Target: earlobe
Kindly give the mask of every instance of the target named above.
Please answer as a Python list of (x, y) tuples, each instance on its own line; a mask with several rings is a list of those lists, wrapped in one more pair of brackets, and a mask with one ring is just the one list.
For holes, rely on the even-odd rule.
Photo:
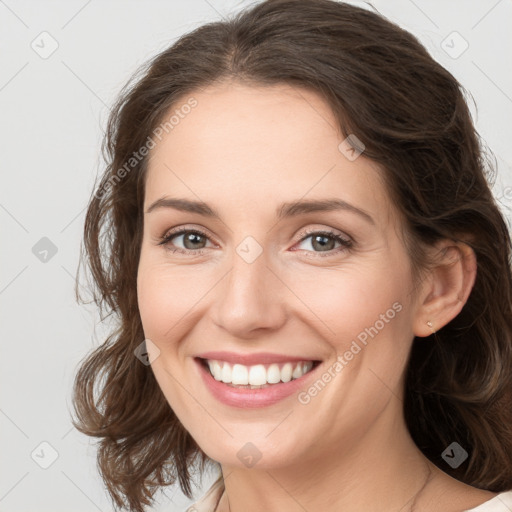
[(477, 267), (476, 255), (471, 247), (465, 243), (451, 240), (444, 240), (436, 245), (437, 260), (430, 272), (429, 279), (424, 281), (414, 323), (414, 335), (420, 337), (426, 337), (438, 331), (458, 315), (468, 300), (476, 279)]

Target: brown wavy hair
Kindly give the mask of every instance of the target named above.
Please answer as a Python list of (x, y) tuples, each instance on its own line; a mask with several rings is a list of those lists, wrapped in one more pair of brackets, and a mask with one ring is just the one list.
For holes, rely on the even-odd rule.
[[(417, 276), (430, 265), (425, 248), (444, 238), (466, 242), (475, 252), (478, 264), (476, 283), (460, 314), (429, 339), (414, 339), (406, 371), (404, 409), (408, 430), (425, 456), (451, 476), (476, 487), (497, 492), (512, 489), (512, 308), (511, 241), (507, 226), (491, 192), (492, 168), (486, 147), (476, 131), (466, 101), (467, 92), (449, 72), (436, 62), (415, 37), (373, 11), (330, 0), (267, 0), (222, 21), (206, 24), (187, 34), (142, 67), (126, 85), (110, 114), (102, 149), (107, 164), (87, 209), (81, 263), (88, 267), (94, 301), (116, 324), (116, 330), (80, 363), (73, 388), (74, 426), (85, 434), (98, 438), (98, 468), (115, 506), (141, 512), (151, 503), (158, 488), (178, 482), (185, 495), (192, 498), (190, 469), (199, 461), (201, 472), (211, 462), (181, 424), (159, 388), (150, 366), (143, 365), (133, 354), (144, 338), (137, 302), (136, 278), (141, 244), (144, 185), (148, 157), (130, 160), (178, 102), (203, 88), (228, 78), (255, 85), (286, 84), (314, 91), (330, 105), (343, 135), (353, 134), (365, 144), (365, 156), (382, 165), (385, 186), (404, 219), (403, 238)], [(467, 462), (452, 470), (441, 458), (442, 451), (455, 440), (470, 453)]]

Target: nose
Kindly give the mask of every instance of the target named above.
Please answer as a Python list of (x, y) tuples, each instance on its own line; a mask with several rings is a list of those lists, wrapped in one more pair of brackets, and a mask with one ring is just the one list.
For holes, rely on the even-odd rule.
[(268, 265), (268, 261), (263, 252), (255, 261), (249, 263), (234, 252), (231, 269), (215, 288), (215, 293), (211, 311), (213, 319), (216, 325), (236, 338), (250, 338), (256, 335), (261, 336), (261, 329), (274, 330), (278, 329), (286, 322), (286, 287), (284, 283)]

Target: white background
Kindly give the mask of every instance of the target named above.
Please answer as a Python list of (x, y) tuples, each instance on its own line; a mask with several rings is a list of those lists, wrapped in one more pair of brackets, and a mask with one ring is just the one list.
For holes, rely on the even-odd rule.
[[(89, 350), (104, 339), (95, 308), (76, 305), (73, 289), (86, 204), (97, 172), (101, 169), (100, 144), (108, 112), (119, 90), (139, 65), (172, 43), (177, 37), (204, 23), (217, 20), (250, 3), (231, 0), (58, 1), (0, 0), (0, 88), (1, 150), (0, 225), (2, 230), (0, 276), (1, 338), (2, 348), (0, 375), (1, 382), (0, 425), (1, 433), (0, 512), (111, 511), (111, 505), (95, 467), (95, 449), (88, 439), (71, 427), (70, 419), (70, 392), (77, 365)], [(478, 130), (496, 156), (499, 170), (493, 190), (505, 208), (511, 204), (512, 187), (512, 105), (511, 36), (512, 4), (511, 0), (372, 0), (376, 10), (413, 33), (424, 43), (435, 59), (450, 70), (476, 100), (478, 114), (471, 103)], [(167, 488), (154, 511), (181, 511), (189, 502), (177, 488)], [(442, 42), (455, 30), (470, 46), (457, 59), (447, 54)], [(42, 237), (49, 238), (58, 251), (44, 263), (31, 250)], [(51, 448), (39, 446), (42, 441), (49, 443), (59, 456), (48, 469), (42, 469), (30, 456), (36, 448), (41, 461), (51, 455)], [(57, 50), (44, 60), (30, 45), (51, 48), (51, 39), (39, 35), (46, 30), (58, 44)], [(198, 498), (209, 485), (210, 477), (194, 494)], [(464, 41), (452, 34), (455, 52)]]

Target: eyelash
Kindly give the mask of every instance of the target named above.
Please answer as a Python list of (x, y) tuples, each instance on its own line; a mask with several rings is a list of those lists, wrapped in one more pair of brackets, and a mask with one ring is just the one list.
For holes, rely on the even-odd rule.
[[(338, 234), (330, 230), (307, 230), (301, 233), (299, 243), (313, 235), (326, 236), (330, 237), (341, 244), (341, 247), (328, 251), (306, 251), (308, 254), (312, 252), (320, 257), (328, 257), (348, 250), (353, 246), (353, 242), (350, 238), (345, 238)], [(199, 235), (209, 239), (208, 235), (203, 231), (196, 229), (181, 229), (175, 232), (171, 232), (163, 236), (158, 244), (163, 246), (168, 250), (174, 253), (178, 252), (183, 254), (202, 255), (205, 249), (183, 249), (175, 247), (170, 247), (169, 245), (173, 238), (188, 233)]]

